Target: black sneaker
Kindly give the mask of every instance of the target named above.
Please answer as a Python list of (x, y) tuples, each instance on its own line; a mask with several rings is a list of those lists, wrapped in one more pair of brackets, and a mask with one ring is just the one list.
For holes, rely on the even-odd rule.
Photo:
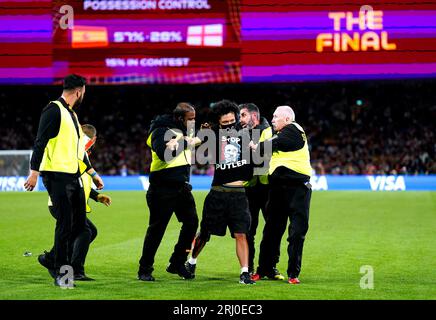
[(249, 273), (248, 272), (244, 272), (240, 275), (240, 279), (239, 283), (241, 284), (245, 284), (248, 285), (255, 284), (255, 281), (251, 279), (251, 277)]
[(48, 256), (48, 254), (45, 250), (44, 252), (45, 253), (38, 256), (38, 261), (41, 265), (47, 269), (51, 277), (54, 279), (56, 278), (56, 271), (53, 264), (51, 260)]
[(186, 268), (184, 264), (176, 265), (172, 263), (170, 263), (166, 269), (166, 271), (173, 274), (177, 274), (181, 277), (186, 280), (191, 279), (193, 279), (195, 276)]
[(155, 281), (155, 279), (152, 275), (151, 273), (140, 273), (142, 274), (138, 274), (138, 280), (145, 281)]
[(191, 273), (192, 277), (192, 278), (196, 278), (195, 277), (196, 264), (192, 264), (187, 261), (185, 264), (185, 268)]

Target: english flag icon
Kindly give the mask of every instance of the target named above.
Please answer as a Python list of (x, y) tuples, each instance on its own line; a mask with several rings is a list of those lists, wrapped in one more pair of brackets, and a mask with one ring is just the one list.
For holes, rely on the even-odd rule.
[(192, 46), (204, 46), (219, 47), (223, 46), (223, 24), (213, 24), (209, 25), (188, 26), (187, 39), (186, 44)]

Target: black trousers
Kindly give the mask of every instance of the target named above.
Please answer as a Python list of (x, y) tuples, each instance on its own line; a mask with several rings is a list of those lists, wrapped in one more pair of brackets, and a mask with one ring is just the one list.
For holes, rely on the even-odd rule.
[(73, 256), (74, 241), (78, 235), (84, 231), (86, 224), (86, 208), (84, 191), (78, 177), (74, 177), (74, 175), (61, 173), (45, 172), (42, 175), (43, 182), (50, 196), (53, 205), (52, 207), (53, 213), (56, 218), (56, 222), (54, 242), (54, 266), (58, 273), (61, 266), (66, 265), (72, 265), (69, 257)]
[[(89, 250), (90, 245), (95, 239), (97, 235), (97, 229), (95, 225), (87, 217), (85, 224), (85, 229), (76, 237), (72, 243), (74, 247), (69, 246), (69, 259), (70, 263), (73, 268), (75, 274), (84, 274), (85, 272), (84, 267), (87, 254)], [(49, 261), (54, 261), (54, 246), (48, 254)], [(52, 206), (49, 206), (49, 210), (53, 217), (57, 220), (56, 214), (54, 211)]]
[(183, 264), (187, 258), (198, 227), (198, 219), (195, 202), (191, 191), (192, 187), (188, 184), (181, 186), (164, 187), (150, 185), (146, 195), (147, 202), (150, 213), (149, 224), (144, 241), (142, 255), (139, 262), (139, 273), (150, 273), (154, 270), (153, 267), (155, 255), (160, 244), (173, 212), (182, 224), (178, 239), (171, 257), (169, 261), (174, 264)]
[(300, 274), (304, 241), (308, 228), (310, 203), (312, 190), (302, 183), (296, 183), (293, 185), (270, 185), (269, 198), (267, 206), (267, 218), (263, 233), (263, 238), (260, 245), (259, 264), (258, 273), (268, 273), (275, 265), (275, 248), (279, 245), (286, 228), (288, 219), (291, 221), (288, 230), (288, 264), (287, 273), (289, 277), (296, 278)]
[[(247, 240), (249, 248), (249, 268), (250, 272), (254, 271), (255, 247), (255, 237), (257, 232), (257, 228), (259, 223), (259, 214), (261, 210), (265, 222), (267, 218), (266, 213), (266, 207), (268, 199), (269, 186), (264, 184), (258, 183), (256, 186), (250, 187), (245, 188), (246, 192), (247, 199), (249, 204), (249, 209), (251, 217), (251, 225)], [(277, 264), (279, 259), (280, 251), (280, 243), (276, 250), (276, 259), (275, 264)]]

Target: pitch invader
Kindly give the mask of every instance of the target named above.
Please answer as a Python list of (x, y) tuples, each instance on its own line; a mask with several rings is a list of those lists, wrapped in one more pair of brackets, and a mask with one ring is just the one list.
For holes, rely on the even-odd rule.
[[(193, 242), (192, 255), (186, 265), (192, 274), (195, 273), (197, 257), (209, 240), (211, 235), (224, 236), (228, 227), (232, 236), (236, 241), (236, 253), (241, 267), (239, 280), (240, 284), (252, 284), (256, 283), (250, 277), (248, 266), (248, 249), (247, 236), (249, 232), (251, 220), (243, 182), (252, 178), (253, 168), (249, 159), (243, 159), (243, 155), (250, 154), (248, 145), (244, 147), (244, 137), (236, 130), (239, 126), (239, 110), (236, 104), (227, 100), (223, 100), (214, 104), (212, 108), (213, 126), (216, 138), (216, 166), (211, 189), (205, 199), (202, 219), (200, 225), (200, 231)], [(243, 153), (245, 147), (248, 152)]]

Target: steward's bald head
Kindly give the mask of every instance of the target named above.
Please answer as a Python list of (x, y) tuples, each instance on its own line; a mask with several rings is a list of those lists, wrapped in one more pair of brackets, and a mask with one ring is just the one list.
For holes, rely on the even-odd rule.
[(278, 112), (282, 115), (290, 118), (291, 122), (295, 121), (295, 114), (293, 110), (290, 106), (280, 106), (276, 108), (276, 112)]
[(279, 131), (285, 126), (295, 121), (295, 114), (293, 110), (290, 106), (278, 106), (275, 111), (273, 115), (272, 125), (273, 125), (275, 131)]

